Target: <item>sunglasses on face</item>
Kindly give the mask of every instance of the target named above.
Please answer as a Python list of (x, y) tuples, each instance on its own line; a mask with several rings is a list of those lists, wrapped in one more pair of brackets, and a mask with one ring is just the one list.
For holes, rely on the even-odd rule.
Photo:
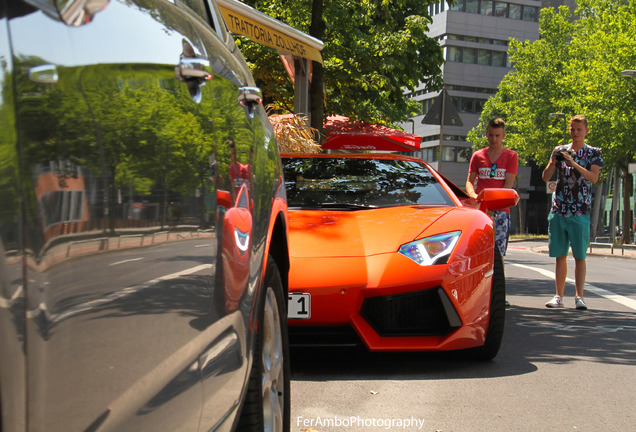
[(494, 178), (496, 174), (497, 164), (493, 164), (491, 167), (490, 172), (490, 178)]

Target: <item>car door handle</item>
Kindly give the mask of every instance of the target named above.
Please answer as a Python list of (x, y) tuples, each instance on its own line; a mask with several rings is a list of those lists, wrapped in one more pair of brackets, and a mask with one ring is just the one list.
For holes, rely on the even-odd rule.
[(40, 83), (57, 83), (59, 78), (56, 65), (48, 64), (44, 64), (46, 65), (35, 66), (29, 69), (28, 74), (29, 80)]
[(208, 60), (197, 58), (181, 58), (175, 70), (175, 72), (178, 78), (183, 81), (190, 79), (200, 79), (206, 81), (212, 79), (212, 74), (206, 71), (205, 68), (210, 68), (210, 63)]
[(254, 108), (254, 107), (263, 103), (263, 99), (262, 92), (258, 87), (245, 86), (239, 88), (239, 94), (238, 99), (240, 104), (249, 108)]

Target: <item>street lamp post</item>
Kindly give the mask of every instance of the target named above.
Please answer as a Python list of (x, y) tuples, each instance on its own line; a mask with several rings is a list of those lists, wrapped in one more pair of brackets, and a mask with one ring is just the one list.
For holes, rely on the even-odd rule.
[(564, 113), (550, 113), (549, 116), (555, 118), (559, 118), (563, 119), (563, 123), (564, 125), (563, 130), (564, 132), (563, 145), (567, 145), (567, 124), (566, 117)]

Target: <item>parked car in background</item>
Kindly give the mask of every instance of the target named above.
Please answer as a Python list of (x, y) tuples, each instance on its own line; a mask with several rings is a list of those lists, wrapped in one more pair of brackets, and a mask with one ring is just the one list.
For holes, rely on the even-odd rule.
[(272, 129), (261, 103), (262, 96), (212, 0), (0, 0), (0, 367), (1, 432), (166, 431), (289, 430), (290, 377), (286, 320), (288, 270), (287, 207), (280, 158)]
[(398, 155), (366, 154), (303, 155), (282, 154), (289, 206), (291, 271), (290, 276), (289, 326), (291, 343), (301, 345), (326, 345), (359, 344), (373, 351), (441, 351), (470, 349), (471, 356), (478, 359), (492, 359), (498, 353), (504, 329), (505, 311), (505, 280), (502, 260), (494, 241), (493, 220), (483, 211), (513, 206), (519, 200), (516, 191), (509, 189), (488, 189), (480, 198), (482, 210), (477, 209), (465, 193), (442, 177), (422, 160)]

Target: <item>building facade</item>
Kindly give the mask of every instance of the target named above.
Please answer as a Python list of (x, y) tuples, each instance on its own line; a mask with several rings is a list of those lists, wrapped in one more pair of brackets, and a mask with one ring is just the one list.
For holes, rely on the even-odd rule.
[[(431, 124), (429, 112), (442, 92), (428, 92), (425, 87), (419, 88), (407, 95), (421, 103), (422, 114), (401, 125), (404, 129), (422, 136), (421, 157), (452, 181), (463, 188), (466, 181), (473, 143), (467, 141), (467, 135), (479, 122), (480, 115), (486, 100), (495, 94), (500, 82), (506, 74), (512, 70), (507, 54), (510, 37), (525, 42), (539, 39), (539, 13), (543, 2), (532, 0), (456, 0), (451, 7), (444, 0), (431, 5), (429, 11), (434, 21), (430, 27), (429, 36), (439, 41), (446, 61), (443, 67), (445, 119), (444, 124)], [(532, 168), (520, 163), (517, 186), (521, 199), (517, 212), (513, 211), (513, 232), (536, 230), (528, 228), (527, 212), (530, 193), (537, 192), (541, 202), (546, 200), (545, 186), (539, 190), (531, 184)], [(454, 109), (460, 121), (449, 122), (450, 112)], [(531, 211), (531, 217), (544, 220), (543, 216)]]

